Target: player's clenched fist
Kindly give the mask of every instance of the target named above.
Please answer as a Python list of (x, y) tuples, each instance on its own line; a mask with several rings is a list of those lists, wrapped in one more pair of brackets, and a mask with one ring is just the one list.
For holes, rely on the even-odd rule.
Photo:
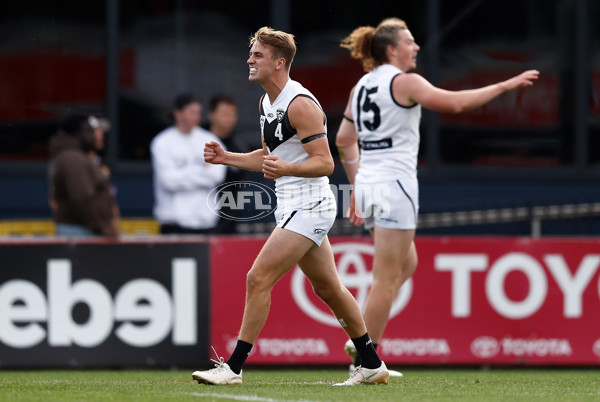
[(286, 163), (278, 157), (274, 155), (267, 155), (263, 157), (262, 172), (265, 178), (274, 180), (285, 175), (285, 169)]
[(205, 144), (204, 153), (204, 158), (205, 162), (213, 164), (221, 164), (224, 162), (225, 152), (221, 145), (214, 141), (210, 141)]

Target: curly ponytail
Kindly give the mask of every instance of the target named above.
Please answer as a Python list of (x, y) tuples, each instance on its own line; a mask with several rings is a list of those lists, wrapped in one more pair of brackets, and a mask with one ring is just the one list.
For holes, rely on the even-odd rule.
[(372, 43), (375, 32), (375, 28), (371, 26), (362, 26), (357, 28), (348, 36), (342, 40), (340, 46), (349, 50), (352, 58), (360, 60), (365, 71), (370, 71), (375, 67), (376, 63), (373, 57), (371, 50)]
[(375, 28), (368, 26), (362, 26), (357, 28), (348, 36), (341, 41), (340, 46), (349, 50), (352, 58), (360, 60), (366, 73), (380, 65), (388, 62), (387, 55), (387, 45), (395, 46), (397, 43), (397, 31), (404, 29), (408, 29), (405, 21), (398, 18), (389, 18), (384, 20)]

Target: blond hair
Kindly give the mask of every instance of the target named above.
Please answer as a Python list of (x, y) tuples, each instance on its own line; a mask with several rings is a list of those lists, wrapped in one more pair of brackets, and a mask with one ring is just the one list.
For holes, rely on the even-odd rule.
[(361, 61), (364, 70), (368, 72), (372, 70), (377, 66), (388, 62), (387, 53), (387, 45), (396, 46), (398, 38), (397, 32), (403, 29), (408, 29), (405, 21), (398, 18), (389, 18), (383, 20), (376, 28), (369, 26), (362, 26), (357, 28), (348, 36), (341, 41), (340, 46), (349, 50), (352, 57)]
[(259, 29), (254, 35), (250, 37), (250, 48), (257, 40), (263, 44), (271, 46), (274, 50), (273, 55), (276, 58), (284, 58), (286, 61), (286, 69), (289, 71), (292, 62), (296, 52), (296, 44), (294, 39), (294, 35), (282, 31), (278, 31), (266, 26)]

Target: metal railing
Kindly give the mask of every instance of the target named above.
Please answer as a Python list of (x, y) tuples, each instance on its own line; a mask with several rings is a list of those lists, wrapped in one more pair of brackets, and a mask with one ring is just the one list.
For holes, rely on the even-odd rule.
[[(530, 222), (530, 236), (539, 238), (542, 234), (542, 221), (556, 219), (571, 219), (600, 216), (600, 202), (594, 203), (585, 203), (542, 206), (502, 208), (424, 213), (419, 216), (418, 229), (425, 229), (446, 228), (473, 225), (482, 225), (524, 222)], [(272, 222), (249, 222), (238, 224), (238, 234), (266, 234), (271, 232), (276, 224)], [(348, 219), (339, 218), (331, 229), (330, 235), (362, 235), (367, 233), (362, 227), (353, 226)]]
[(578, 204), (571, 204), (525, 207), (505, 208), (481, 210), (462, 211), (420, 214), (418, 228), (435, 228), (470, 225), (493, 224), (526, 221), (530, 222), (532, 237), (541, 237), (541, 223), (543, 220), (556, 219), (570, 219), (596, 216), (600, 216), (600, 203), (582, 203)]

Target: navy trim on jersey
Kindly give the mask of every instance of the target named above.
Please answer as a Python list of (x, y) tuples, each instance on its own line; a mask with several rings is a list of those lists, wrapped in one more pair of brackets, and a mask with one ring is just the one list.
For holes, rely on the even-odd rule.
[(393, 91), (393, 83), (396, 77), (397, 77), (403, 73), (398, 73), (391, 79), (390, 86), (390, 94), (393, 101), (396, 105), (403, 108), (408, 109), (412, 108), (418, 105), (418, 103), (416, 103), (410, 106), (406, 106), (401, 104), (394, 98)]
[[(264, 94), (260, 104), (260, 109), (261, 121), (264, 121), (264, 125), (262, 128), (263, 136), (262, 140), (266, 145), (270, 153), (274, 151), (278, 146), (284, 143), (297, 134), (297, 131), (291, 124), (288, 113), (289, 107), (296, 98), (301, 97), (305, 97), (312, 100), (317, 105), (322, 112), (323, 116), (323, 121), (324, 127), (326, 127), (327, 119), (324, 111), (315, 98), (307, 94), (300, 93), (294, 96), (288, 104), (286, 109), (277, 109), (277, 119), (269, 123), (266, 114), (267, 112), (263, 106), (264, 98)], [(281, 125), (281, 139), (279, 136), (275, 137), (274, 133), (280, 123)], [(280, 113), (284, 113), (281, 116)]]
[(297, 210), (294, 210), (289, 217), (282, 226), (282, 228), (286, 228), (285, 227), (297, 212)]
[(324, 133), (318, 133), (320, 134), (315, 134), (305, 138), (301, 140), (302, 145), (303, 144), (306, 144), (315, 140), (326, 136), (326, 134)]
[(359, 145), (360, 149), (365, 151), (376, 150), (387, 149), (392, 147), (392, 139), (390, 138), (386, 138), (384, 139), (372, 141), (359, 141)]
[[(325, 113), (323, 109), (316, 100), (316, 99), (307, 94), (301, 93), (295, 96), (295, 97), (291, 99), (288, 105), (288, 109), (291, 104), (296, 98), (301, 97), (305, 97), (313, 101), (319, 107), (323, 114), (323, 123), (325, 127), (327, 123), (327, 118)], [(289, 119), (287, 119), (290, 128), (294, 131), (296, 131), (296, 129), (292, 127), (290, 121), (289, 123)]]
[(354, 120), (349, 117), (345, 115), (343, 115), (343, 118), (351, 122), (352, 123), (354, 123)]
[(417, 214), (415, 206), (413, 201), (406, 191), (403, 187), (399, 180), (396, 180), (401, 189), (407, 197), (409, 200), (411, 204), (415, 218), (415, 222), (417, 222)]

